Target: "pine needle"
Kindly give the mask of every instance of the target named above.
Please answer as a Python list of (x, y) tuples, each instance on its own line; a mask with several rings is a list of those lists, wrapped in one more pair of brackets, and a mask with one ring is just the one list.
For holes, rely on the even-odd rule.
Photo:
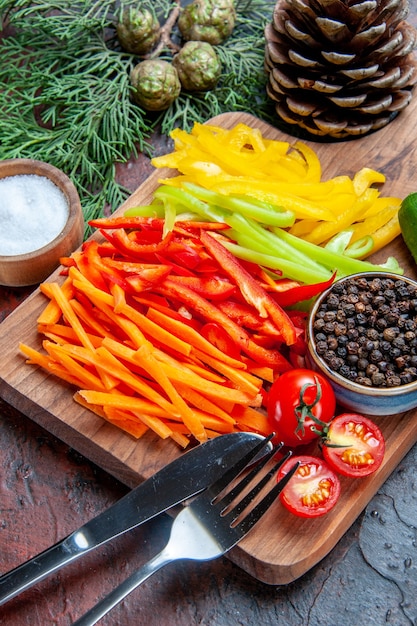
[[(49, 162), (67, 173), (79, 191), (86, 221), (101, 216), (106, 209), (114, 210), (130, 193), (116, 182), (114, 165), (140, 152), (152, 155), (150, 136), (157, 127), (167, 136), (176, 125), (188, 130), (196, 122), (204, 122), (214, 116), (226, 111), (248, 111), (264, 119), (272, 120), (272, 106), (265, 93), (266, 77), (264, 71), (264, 27), (272, 18), (274, 2), (248, 0), (236, 2), (237, 21), (234, 31), (226, 42), (216, 48), (222, 63), (223, 72), (217, 87), (211, 91), (199, 94), (182, 94), (167, 111), (150, 114), (131, 101), (129, 73), (139, 59), (121, 50), (117, 40), (115, 28), (120, 10), (127, 2), (117, 3), (113, 0), (56, 0), (52, 2), (17, 0), (0, 0), (0, 53), (2, 61), (0, 65), (0, 158), (31, 158)], [(148, 1), (149, 8), (166, 19), (175, 3), (168, 0)], [(163, 51), (161, 58), (172, 59), (170, 51)]]

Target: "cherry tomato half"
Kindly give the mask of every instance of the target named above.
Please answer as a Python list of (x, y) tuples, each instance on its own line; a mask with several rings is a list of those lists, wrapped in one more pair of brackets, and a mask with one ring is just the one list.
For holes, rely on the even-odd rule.
[(289, 511), (300, 517), (311, 518), (323, 515), (332, 509), (338, 500), (341, 492), (341, 486), (337, 474), (329, 467), (325, 461), (317, 457), (304, 455), (292, 457), (286, 461), (279, 471), (277, 477), (278, 481), (288, 472), (295, 462), (301, 463), (297, 470), (283, 490), (280, 495), (281, 502)]
[(332, 386), (324, 376), (309, 369), (303, 368), (289, 370), (278, 376), (271, 386), (268, 396), (267, 407), (268, 419), (271, 430), (276, 433), (276, 439), (284, 442), (285, 445), (293, 447), (313, 441), (319, 436), (324, 426), (330, 422), (334, 415), (336, 403), (335, 395)]
[(364, 477), (376, 471), (380, 466), (383, 460), (385, 451), (385, 442), (381, 430), (371, 419), (358, 414), (345, 413), (335, 417), (329, 425), (327, 431), (327, 436), (324, 440), (322, 450), (323, 456), (330, 466), (344, 476), (357, 477)]

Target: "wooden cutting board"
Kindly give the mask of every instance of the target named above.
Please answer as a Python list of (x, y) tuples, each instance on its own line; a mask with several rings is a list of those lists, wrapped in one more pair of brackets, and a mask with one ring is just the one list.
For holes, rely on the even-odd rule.
[[(36, 331), (36, 320), (45, 303), (44, 296), (37, 290), (0, 324), (0, 397), (130, 487), (144, 480), (181, 453), (173, 442), (159, 440), (149, 433), (138, 442), (75, 403), (72, 398), (74, 389), (26, 363), (17, 348), (20, 340), (38, 349), (41, 340)], [(401, 415), (375, 418), (386, 438), (387, 448), (384, 463), (377, 473), (363, 480), (342, 479), (342, 497), (335, 509), (326, 516), (313, 520), (302, 520), (291, 515), (277, 502), (251, 534), (229, 554), (232, 561), (258, 579), (272, 585), (286, 584), (296, 579), (317, 563), (332, 549), (406, 453), (417, 440), (417, 411)], [(385, 173), (387, 179), (381, 194), (403, 197), (417, 189), (417, 133), (415, 127), (417, 96), (405, 111), (387, 127), (367, 137), (339, 143), (308, 142), (319, 155), (323, 168), (323, 179), (341, 174), (353, 175), (361, 167), (372, 167)], [(227, 113), (214, 118), (211, 123), (229, 128), (240, 122), (259, 127), (265, 136), (294, 143), (295, 139), (247, 114)], [(119, 213), (135, 205), (148, 203), (161, 178), (169, 173), (157, 169), (119, 209)], [(409, 276), (415, 276), (415, 266), (402, 241), (399, 237), (389, 248), (379, 253), (374, 260), (378, 261), (392, 254), (396, 256)], [(60, 279), (58, 270), (52, 278)]]

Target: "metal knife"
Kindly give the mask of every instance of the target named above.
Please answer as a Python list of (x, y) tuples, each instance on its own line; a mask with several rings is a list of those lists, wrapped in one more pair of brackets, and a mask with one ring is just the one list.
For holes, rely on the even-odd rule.
[(110, 507), (59, 542), (0, 577), (0, 606), (6, 602), (59, 569), (95, 548), (125, 532), (134, 528), (201, 491), (218, 478), (227, 465), (231, 465), (246, 452), (252, 450), (263, 438), (255, 434), (245, 433), (231, 433), (217, 437), (197, 446), (179, 457), (139, 485)]

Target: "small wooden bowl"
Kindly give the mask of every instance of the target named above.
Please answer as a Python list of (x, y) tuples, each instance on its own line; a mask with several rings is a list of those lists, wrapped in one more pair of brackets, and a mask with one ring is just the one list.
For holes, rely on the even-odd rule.
[(38, 284), (44, 280), (58, 267), (60, 257), (69, 255), (82, 244), (84, 233), (84, 218), (78, 193), (74, 185), (65, 173), (48, 163), (30, 159), (11, 159), (0, 162), (0, 179), (20, 175), (34, 175), (47, 177), (64, 195), (68, 204), (68, 218), (66, 224), (59, 234), (48, 243), (36, 250), (16, 255), (0, 255), (0, 284), (9, 287), (20, 287)]

